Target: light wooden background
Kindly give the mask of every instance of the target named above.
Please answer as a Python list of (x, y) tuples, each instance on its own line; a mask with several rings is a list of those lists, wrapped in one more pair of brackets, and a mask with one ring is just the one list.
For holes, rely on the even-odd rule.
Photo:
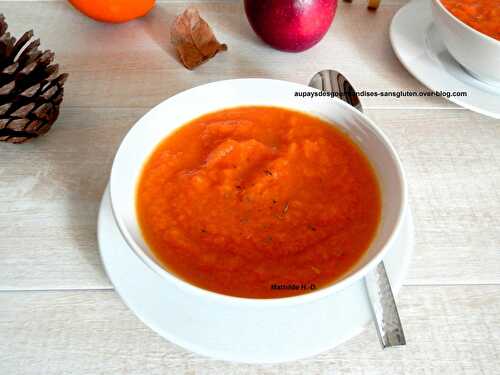
[(112, 157), (122, 137), (140, 116), (160, 101), (184, 89), (215, 80), (239, 77), (267, 77), (306, 83), (315, 71), (334, 67), (348, 76), (358, 89), (425, 89), (399, 63), (390, 47), (388, 31), (391, 18), (404, 0), (385, 0), (377, 13), (366, 12), (364, 0), (341, 4), (334, 25), (319, 46), (300, 54), (281, 53), (264, 46), (254, 35), (246, 22), (241, 1), (197, 1), (196, 5), (230, 50), (191, 73), (178, 63), (170, 47), (168, 27), (174, 16), (194, 2), (162, 1), (146, 18), (123, 25), (102, 25), (79, 15), (63, 1), (37, 2), (0, 0), (0, 12), (5, 14), (14, 35), (33, 27), (43, 46), (54, 50), (63, 69), (70, 73), (61, 117), (48, 136), (26, 145), (0, 144), (0, 375), (77, 374), (283, 374), (500, 374), (500, 122), (462, 109), (442, 99), (416, 98), (399, 100), (387, 98), (362, 100), (370, 115), (390, 137), (399, 152), (407, 172), (416, 227), (416, 251), (398, 302), (409, 342), (407, 347), (381, 352), (373, 327), (344, 345), (310, 359), (279, 365), (238, 365), (203, 358), (168, 343), (142, 324), (121, 302), (106, 277), (100, 263), (96, 239), (96, 221), (99, 201), (108, 179)]

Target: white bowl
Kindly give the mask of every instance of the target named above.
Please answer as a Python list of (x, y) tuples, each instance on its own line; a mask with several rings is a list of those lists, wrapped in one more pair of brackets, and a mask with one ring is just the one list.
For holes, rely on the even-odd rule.
[(466, 24), (447, 10), (440, 0), (431, 0), (432, 6), (433, 20), (446, 47), (452, 56), (472, 75), (484, 82), (498, 86), (500, 83), (500, 41), (478, 31)]
[[(123, 140), (118, 150), (113, 163), (110, 181), (110, 194), (113, 213), (122, 235), (136, 255), (148, 266), (166, 280), (164, 281), (204, 298), (214, 299), (232, 304), (269, 306), (284, 305), (305, 302), (331, 294), (346, 287), (365, 275), (380, 261), (399, 230), (406, 205), (406, 185), (401, 164), (393, 148), (385, 136), (370, 119), (341, 100), (326, 97), (304, 98), (294, 95), (299, 91), (318, 91), (302, 85), (283, 81), (263, 79), (238, 79), (211, 83), (185, 91), (166, 100), (151, 110), (135, 124)], [(187, 282), (170, 273), (155, 257), (147, 245), (141, 233), (136, 214), (136, 187), (144, 162), (159, 143), (174, 130), (200, 115), (226, 108), (246, 105), (262, 105), (283, 107), (315, 115), (335, 124), (349, 135), (362, 149), (372, 163), (379, 180), (382, 196), (382, 218), (377, 235), (365, 254), (348, 275), (331, 285), (311, 293), (298, 296), (272, 299), (255, 299), (226, 296), (202, 289)]]

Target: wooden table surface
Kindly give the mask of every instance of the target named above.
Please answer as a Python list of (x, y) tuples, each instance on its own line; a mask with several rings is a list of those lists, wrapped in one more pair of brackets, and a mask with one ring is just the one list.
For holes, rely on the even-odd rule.
[(60, 119), (47, 136), (26, 145), (0, 144), (0, 374), (251, 374), (500, 374), (500, 125), (499, 121), (468, 111), (440, 98), (362, 98), (368, 114), (387, 133), (401, 156), (408, 177), (411, 203), (416, 225), (416, 250), (398, 301), (408, 340), (408, 346), (382, 352), (372, 326), (344, 345), (310, 359), (278, 365), (240, 365), (203, 358), (167, 342), (141, 323), (118, 297), (102, 269), (96, 239), (96, 224), (99, 202), (109, 176), (110, 164), (119, 143), (133, 123), (155, 104), (184, 89), (212, 81), (240, 77), (266, 77), (306, 83), (315, 71), (332, 67), (345, 73), (359, 90), (425, 90), (401, 65), (390, 47), (388, 32), (392, 16), (406, 1), (384, 0), (376, 13), (366, 11), (364, 0), (340, 4), (334, 25), (320, 44), (305, 53), (292, 54), (275, 51), (262, 44), (247, 25), (241, 1), (198, 1), (194, 2), (229, 50), (191, 73), (179, 64), (169, 44), (169, 24), (189, 4), (183, 1), (162, 1), (146, 18), (123, 25), (99, 24), (75, 12), (65, 1), (33, 2), (0, 0), (0, 13), (4, 13), (15, 36), (33, 27), (44, 48), (53, 49), (63, 70), (70, 73)]

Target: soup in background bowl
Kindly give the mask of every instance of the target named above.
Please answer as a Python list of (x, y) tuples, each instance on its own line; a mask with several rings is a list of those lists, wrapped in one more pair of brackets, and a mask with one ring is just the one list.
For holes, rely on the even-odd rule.
[(482, 81), (496, 86), (500, 85), (500, 0), (430, 0), (432, 5), (433, 20), (446, 47), (452, 56), (472, 75)]
[(441, 0), (442, 4), (456, 17), (463, 22), (478, 31), (488, 36), (500, 41), (500, 0)]
[[(317, 90), (294, 83), (264, 79), (240, 79), (210, 83), (175, 95), (154, 108), (135, 124), (123, 140), (114, 159), (110, 181), (110, 193), (113, 215), (124, 238), (138, 257), (168, 283), (173, 284), (185, 292), (216, 303), (259, 306), (283, 306), (310, 301), (339, 291), (361, 278), (380, 262), (399, 231), (406, 206), (406, 186), (401, 165), (395, 151), (381, 131), (363, 114), (340, 100), (326, 97), (306, 98), (295, 95), (296, 92)], [(317, 289), (301, 295), (263, 293), (257, 281), (262, 274), (267, 286), (277, 270), (276, 282), (294, 284), (301, 269), (305, 280), (318, 284)], [(338, 228), (349, 228), (352, 254), (336, 269), (329, 269), (317, 259), (325, 251), (325, 263), (334, 264), (334, 256), (346, 251), (347, 246), (329, 250), (328, 241), (342, 241), (327, 225), (341, 223)], [(162, 252), (173, 240), (180, 250), (195, 249), (194, 259), (178, 259)], [(287, 183), (273, 185), (271, 178), (278, 177), (299, 186), (312, 185), (310, 193), (297, 191)], [(237, 253), (238, 257), (221, 257), (216, 248)], [(242, 281), (251, 281), (261, 290), (236, 286)], [(247, 198), (254, 199), (259, 210), (269, 210), (272, 214), (252, 210)], [(220, 266), (213, 284), (204, 278)], [(249, 272), (255, 266), (250, 276), (233, 272), (224, 273), (222, 269)], [(336, 192), (339, 206), (336, 212), (331, 195)], [(314, 238), (327, 241), (324, 247), (315, 246)], [(356, 173), (349, 173), (348, 160), (356, 166)], [(244, 239), (249, 233), (256, 244), (247, 244)], [(235, 118), (241, 120), (241, 128), (230, 125)], [(343, 175), (345, 181), (355, 177), (356, 183), (341, 184)], [(154, 216), (164, 217), (166, 209), (173, 209), (162, 220), (155, 221)], [(299, 252), (304, 244), (311, 245), (311, 251)], [(205, 266), (206, 272), (198, 275), (194, 269)], [(331, 168), (331, 180), (321, 182)], [(316, 205), (311, 212), (300, 204)], [(232, 207), (236, 210), (234, 216), (223, 210)], [(287, 162), (296, 163), (296, 169), (285, 166)], [(178, 151), (184, 151), (181, 158), (172, 157)], [(265, 266), (258, 269), (259, 255)], [(245, 220), (252, 220), (247, 227), (241, 226)], [(277, 199), (265, 195), (275, 191)], [(283, 257), (283, 265), (272, 257)], [(238, 110), (249, 111), (243, 116), (238, 115)], [(253, 120), (258, 126), (253, 127), (246, 121)], [(166, 183), (163, 187), (154, 185), (159, 181)], [(355, 228), (350, 220), (360, 225), (365, 227)], [(277, 237), (269, 238), (270, 229)], [(303, 173), (304, 181), (300, 181), (299, 172)], [(236, 180), (249, 185), (236, 185)], [(227, 195), (230, 203), (222, 203)], [(351, 235), (358, 229), (359, 237)], [(307, 143), (307, 137), (317, 140)], [(172, 225), (172, 219), (182, 224)], [(268, 254), (262, 258), (258, 251)], [(282, 269), (273, 270), (271, 264)]]

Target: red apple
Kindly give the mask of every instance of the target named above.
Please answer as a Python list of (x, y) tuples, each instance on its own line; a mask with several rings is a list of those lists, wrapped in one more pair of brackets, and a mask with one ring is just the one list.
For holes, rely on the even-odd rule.
[(245, 0), (245, 9), (247, 17), (253, 29), (262, 40), (277, 49), (292, 52), (299, 52), (310, 48), (321, 40), (329, 28), (334, 18), (337, 6), (337, 0)]

